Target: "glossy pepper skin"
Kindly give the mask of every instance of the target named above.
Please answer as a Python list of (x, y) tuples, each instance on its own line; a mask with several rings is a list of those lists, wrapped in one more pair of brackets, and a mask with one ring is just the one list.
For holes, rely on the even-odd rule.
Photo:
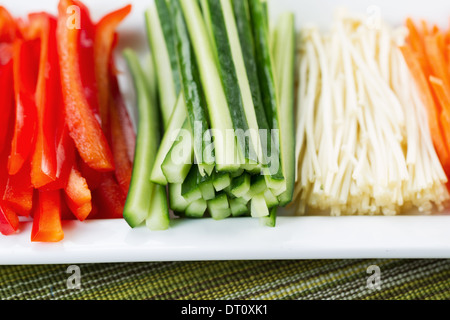
[(57, 29), (58, 47), (60, 66), (62, 88), (62, 92), (65, 108), (67, 122), (70, 134), (81, 157), (90, 167), (98, 171), (110, 171), (114, 170), (114, 162), (112, 154), (106, 138), (99, 122), (92, 110), (85, 93), (80, 70), (84, 67), (79, 64), (80, 55), (79, 50), (79, 42), (80, 30), (74, 27), (67, 25), (70, 20), (70, 7), (79, 3), (71, 0), (61, 0), (58, 8), (59, 12)]
[(37, 124), (36, 141), (31, 160), (31, 180), (34, 188), (39, 189), (57, 180), (58, 167), (55, 138), (56, 132), (56, 116), (58, 111), (62, 105), (60, 83), (60, 75), (56, 39), (56, 26), (57, 22), (56, 18), (44, 13), (37, 13), (29, 16), (29, 37), (35, 37), (41, 41), (38, 77), (35, 97), (37, 112)]
[(39, 191), (37, 195), (37, 204), (34, 211), (32, 232), (31, 233), (31, 242), (58, 242), (64, 239), (64, 234), (61, 222), (61, 193), (58, 191)]
[(0, 119), (0, 153), (4, 150), (8, 141), (7, 136), (7, 132), (13, 121), (12, 116), (14, 106), (13, 75), (13, 62), (12, 58), (13, 52), (13, 48), (11, 44), (4, 43), (0, 43), (0, 104), (2, 112)]
[(14, 175), (18, 173), (24, 164), (29, 158), (36, 134), (36, 107), (35, 98), (38, 72), (40, 47), (40, 39), (28, 40), (16, 39), (14, 43), (13, 65), (14, 81), (15, 103), (16, 108), (15, 113), (15, 124), (14, 133), (8, 165), (8, 171), (10, 175)]
[(127, 136), (129, 128), (127, 128), (129, 116), (120, 92), (114, 62), (113, 52), (117, 42), (116, 30), (119, 25), (128, 15), (131, 11), (131, 5), (128, 5), (107, 15), (100, 20), (96, 27), (96, 33), (94, 45), (95, 69), (99, 99), (100, 112), (102, 120), (103, 129), (110, 144), (115, 164), (115, 178), (125, 196), (128, 192), (132, 173), (132, 164), (133, 160), (129, 158), (129, 154)]

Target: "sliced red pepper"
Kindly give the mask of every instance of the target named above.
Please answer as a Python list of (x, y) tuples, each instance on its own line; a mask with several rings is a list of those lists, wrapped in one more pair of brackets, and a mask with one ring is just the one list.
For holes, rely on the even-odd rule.
[(41, 42), (41, 46), (39, 70), (36, 93), (37, 119), (37, 129), (36, 142), (32, 158), (31, 180), (34, 187), (38, 189), (56, 180), (57, 178), (57, 159), (55, 142), (56, 124), (56, 114), (58, 110), (62, 108), (60, 84), (60, 75), (57, 51), (56, 36), (56, 28), (57, 22), (56, 18), (44, 13), (30, 15), (30, 24), (35, 28), (39, 35)]
[(103, 17), (98, 23), (96, 27), (94, 46), (95, 72), (98, 90), (98, 97), (102, 126), (105, 131), (108, 132), (108, 122), (109, 118), (108, 114), (109, 104), (110, 82), (109, 72), (110, 60), (112, 57), (113, 49), (115, 45), (115, 38), (116, 30), (119, 25), (128, 15), (131, 11), (132, 6), (128, 5)]
[(109, 173), (104, 174), (102, 182), (100, 186), (95, 192), (95, 196), (99, 202), (100, 211), (98, 215), (98, 219), (119, 219), (123, 218), (123, 212), (126, 199), (126, 195), (122, 191), (113, 174)]
[(72, 137), (82, 159), (92, 168), (99, 171), (110, 171), (114, 170), (114, 163), (111, 151), (106, 138), (97, 119), (92, 111), (85, 93), (81, 77), (79, 59), (79, 46), (78, 42), (80, 31), (76, 28), (68, 27), (67, 22), (70, 21), (70, 12), (69, 7), (78, 3), (71, 0), (61, 0), (59, 4), (59, 11), (57, 32), (62, 88), (66, 114), (66, 120)]
[(58, 242), (64, 239), (64, 234), (61, 222), (61, 196), (60, 191), (40, 191), (38, 195), (38, 203), (34, 212), (33, 225), (31, 235), (31, 241), (36, 242)]
[(10, 13), (4, 7), (0, 6), (0, 43), (12, 43), (15, 39), (19, 32), (16, 23)]
[(41, 189), (49, 191), (54, 190), (64, 189), (67, 185), (72, 168), (75, 163), (75, 147), (72, 139), (69, 134), (69, 131), (65, 123), (63, 118), (59, 123), (56, 135), (56, 147), (57, 167), (56, 180), (52, 182), (41, 188)]
[(36, 116), (36, 108), (35, 97), (39, 62), (40, 40), (17, 40), (14, 44), (14, 61), (13, 65), (14, 73), (14, 84), (16, 112), (14, 135), (11, 146), (11, 151), (8, 166), (9, 175), (15, 175), (22, 167), (24, 163), (28, 158), (31, 152), (30, 146), (32, 146), (35, 138)]
[(111, 106), (109, 114), (110, 118), (111, 130), (111, 142), (114, 159), (116, 168), (115, 173), (116, 178), (124, 194), (128, 194), (130, 184), (132, 175), (133, 167), (133, 162), (130, 160), (128, 150), (126, 138), (120, 117), (119, 111), (119, 107), (115, 101), (111, 99)]
[(33, 196), (34, 190), (31, 183), (30, 174), (30, 167), (27, 163), (17, 174), (8, 178), (3, 196), (3, 200), (18, 214), (22, 216), (29, 216), (33, 207)]
[(11, 116), (13, 111), (14, 105), (14, 98), (13, 75), (13, 62), (12, 58), (13, 52), (13, 48), (11, 44), (0, 43), (0, 105), (2, 108), (2, 115), (0, 118), (0, 153), (4, 150), (7, 143), (10, 143), (6, 138), (7, 132), (11, 122), (12, 122)]
[(5, 203), (1, 202), (0, 203), (0, 232), (4, 235), (9, 235), (13, 234), (18, 230), (19, 224), (19, 219), (16, 213), (9, 208)]
[(121, 123), (122, 133), (124, 137), (127, 148), (127, 152), (129, 160), (133, 163), (134, 159), (136, 139), (136, 132), (128, 110), (119, 87), (117, 76), (111, 72), (111, 83), (112, 87), (111, 89), (112, 99), (114, 102), (118, 112), (120, 121)]
[(81, 2), (77, 0), (74, 0), (74, 4), (77, 5), (80, 11), (80, 28), (78, 37), (79, 59), (79, 65), (82, 66), (80, 73), (85, 95), (89, 105), (97, 120), (101, 125), (101, 119), (98, 100), (98, 91), (96, 77), (94, 70), (95, 70), (94, 45), (95, 41), (96, 27), (91, 18), (88, 8)]
[(91, 192), (87, 184), (86, 180), (74, 166), (69, 177), (68, 183), (65, 189), (66, 202), (68, 206), (72, 212), (80, 221), (84, 221), (88, 217), (92, 210), (92, 197)]

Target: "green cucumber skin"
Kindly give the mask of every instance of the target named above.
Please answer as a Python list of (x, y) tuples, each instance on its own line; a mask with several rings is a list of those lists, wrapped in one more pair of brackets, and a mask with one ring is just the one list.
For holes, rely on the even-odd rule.
[(243, 196), (250, 190), (250, 186), (251, 178), (249, 174), (245, 173), (240, 176), (234, 179), (233, 180), (231, 184), (231, 192), (235, 197), (239, 198)]
[[(161, 169), (168, 183), (182, 183), (185, 179), (189, 172), (192, 166), (194, 159), (193, 151), (192, 134), (190, 128), (189, 121), (186, 119), (178, 136), (166, 156), (161, 166)], [(179, 158), (175, 153), (180, 148), (188, 153), (184, 155), (184, 159)], [(174, 158), (178, 158), (179, 163), (174, 163), (173, 160)], [(186, 133), (189, 136), (185, 136)]]
[(170, 151), (174, 142), (172, 143), (173, 133), (183, 128), (184, 123), (187, 117), (187, 114), (183, 96), (179, 95), (178, 101), (171, 117), (168, 125), (160, 145), (151, 174), (151, 181), (158, 184), (163, 185), (167, 185), (168, 183), (167, 179), (164, 174), (162, 170), (162, 165), (167, 155)]
[(185, 196), (198, 189), (199, 189), (198, 182), (198, 174), (199, 176), (198, 166), (194, 165), (193, 165), (190, 170), (186, 178), (182, 184), (182, 188), (181, 192), (182, 196)]
[[(205, 144), (211, 144), (213, 141), (204, 141), (205, 134), (209, 127), (208, 115), (205, 108), (206, 101), (202, 86), (195, 54), (191, 42), (189, 34), (180, 4), (178, 0), (173, 1), (173, 10), (175, 18), (176, 34), (177, 41), (176, 48), (181, 79), (182, 88), (184, 95), (188, 116), (194, 136), (194, 154), (197, 160), (197, 163), (202, 164), (204, 159), (204, 148)], [(211, 155), (206, 158), (212, 158)]]
[(240, 165), (236, 156), (240, 156), (234, 133), (229, 134), (228, 130), (233, 130), (233, 125), (220, 75), (218, 70), (217, 61), (211, 40), (200, 9), (198, 1), (178, 1), (183, 12), (194, 51), (198, 63), (200, 77), (204, 90), (209, 118), (214, 139), (214, 153), (216, 170), (220, 172), (233, 172), (239, 169)]
[(284, 207), (292, 202), (295, 184), (295, 173), (296, 168), (295, 159), (295, 134), (294, 111), (295, 70), (296, 62), (296, 35), (295, 18), (292, 13), (288, 13), (281, 16), (278, 24), (282, 25), (278, 28), (285, 26), (285, 29), (279, 30), (277, 34), (278, 45), (275, 46), (274, 50), (278, 50), (277, 54), (282, 62), (283, 68), (278, 76), (279, 80), (280, 104), (279, 103), (282, 126), (280, 131), (281, 133), (281, 150), (284, 170), (283, 174), (286, 180), (286, 191), (278, 197), (281, 206)]
[(231, 182), (231, 178), (229, 173), (225, 173), (213, 172), (213, 184), (216, 191), (217, 192), (219, 192), (230, 186)]
[(234, 217), (238, 217), (242, 216), (247, 215), (250, 211), (248, 207), (247, 203), (243, 202), (242, 199), (237, 198), (235, 199), (229, 199), (229, 202), (232, 216)]
[(187, 208), (189, 204), (187, 200), (183, 197), (181, 191), (182, 185), (180, 184), (169, 184), (169, 199), (170, 209), (171, 209), (175, 212), (184, 212)]
[(139, 62), (137, 55), (131, 49), (125, 49), (124, 55), (133, 78), (137, 97), (137, 104), (139, 116), (138, 121), (136, 148), (132, 177), (128, 195), (124, 209), (124, 220), (133, 228), (138, 226), (149, 216), (150, 202), (155, 185), (149, 181), (152, 165), (154, 161), (154, 156), (157, 152), (160, 138), (160, 126), (158, 106), (152, 104), (149, 95), (148, 84)]
[[(262, 100), (267, 119), (271, 130), (279, 130), (279, 113), (277, 91), (277, 87), (274, 76), (273, 64), (271, 54), (266, 15), (264, 7), (260, 0), (249, 0), (249, 6), (252, 24), (252, 28), (255, 41), (255, 54), (258, 72), (258, 76), (262, 95)], [(281, 156), (278, 158), (279, 164), (278, 169), (275, 173), (272, 169), (270, 172), (270, 179), (276, 181), (284, 181)], [(267, 151), (272, 154), (280, 154), (279, 145), (280, 147), (280, 138), (275, 141), (271, 141)], [(272, 132), (267, 136), (273, 136)]]
[(260, 224), (264, 226), (273, 228), (276, 227), (277, 216), (277, 212), (278, 208), (276, 207), (275, 207), (271, 209), (270, 212), (269, 216), (260, 218)]
[(168, 0), (155, 0), (155, 3), (158, 13), (161, 24), (161, 26), (166, 42), (167, 49), (169, 56), (172, 72), (173, 82), (174, 80), (175, 91), (178, 96), (181, 90), (181, 82), (176, 51), (176, 40), (174, 23), (173, 19), (173, 15), (169, 6)]
[[(216, 52), (219, 65), (219, 70), (228, 105), (233, 125), (235, 130), (242, 130), (242, 132), (247, 132), (249, 128), (245, 115), (242, 97), (236, 70), (232, 55), (221, 4), (221, 1), (215, 0), (208, 0), (208, 4), (212, 31), (216, 48), (215, 52)], [(245, 139), (238, 139), (238, 145), (241, 153), (245, 159), (249, 159), (250, 155), (249, 141), (242, 141)]]
[(167, 200), (166, 187), (159, 185), (155, 185), (153, 195), (151, 201), (149, 212), (149, 216), (146, 220), (146, 224), (147, 228), (153, 231), (160, 231), (167, 230), (170, 226), (170, 220), (168, 204)]
[(145, 15), (148, 40), (151, 50), (151, 56), (153, 61), (153, 65), (156, 73), (156, 83), (161, 115), (164, 128), (168, 122), (176, 102), (177, 94), (173, 77), (173, 72), (170, 60), (170, 55), (167, 48), (165, 36), (162, 29), (163, 28), (155, 4), (153, 4), (153, 8), (148, 10)]
[[(262, 100), (262, 96), (258, 77), (258, 73), (255, 54), (255, 47), (249, 13), (248, 2), (247, 0), (242, 0), (236, 1), (236, 0), (232, 2), (234, 11), (243, 55), (253, 99), (254, 106), (259, 128), (262, 129), (269, 130), (270, 128), (265, 112)], [(264, 145), (263, 148), (267, 148)]]

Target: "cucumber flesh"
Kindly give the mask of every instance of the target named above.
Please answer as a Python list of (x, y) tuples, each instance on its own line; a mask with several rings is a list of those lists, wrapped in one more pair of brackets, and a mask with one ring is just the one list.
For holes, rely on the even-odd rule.
[(177, 0), (173, 2), (180, 6), (184, 15), (192, 44), (198, 64), (201, 81), (204, 91), (211, 128), (214, 132), (214, 146), (216, 169), (221, 172), (234, 172), (240, 167), (236, 157), (237, 153), (237, 148), (234, 133), (229, 135), (230, 129), (233, 133), (233, 125), (221, 79), (209, 36), (197, 1), (183, 1)]
[[(173, 56), (173, 52), (169, 53), (166, 39), (174, 41), (173, 39), (168, 33), (164, 34), (164, 29), (167, 33), (167, 26), (171, 25), (170, 13), (168, 16), (163, 8), (165, 1), (163, 0), (156, 0), (146, 12), (146, 25), (148, 38), (156, 71), (157, 82), (164, 128), (168, 123), (173, 109), (176, 103), (178, 93), (176, 87), (173, 69), (171, 62), (171, 56)], [(165, 18), (161, 21), (159, 13)], [(164, 23), (166, 27), (162, 27)]]
[(231, 178), (229, 173), (222, 173), (214, 172), (213, 177), (213, 184), (216, 191), (219, 192), (230, 186), (231, 182)]
[(164, 161), (178, 135), (179, 130), (182, 129), (187, 117), (187, 113), (185, 104), (183, 96), (179, 95), (176, 106), (170, 119), (159, 149), (157, 154), (151, 175), (151, 181), (158, 184), (163, 185), (167, 185), (168, 181), (161, 168)]
[(249, 213), (248, 203), (244, 200), (239, 198), (234, 198), (236, 199), (229, 199), (230, 209), (231, 209), (231, 213), (233, 217), (237, 217), (245, 215)]
[(210, 200), (207, 202), (208, 210), (211, 216), (214, 220), (222, 220), (227, 218), (231, 215), (231, 211), (227, 195), (224, 193), (219, 193), (216, 197), (215, 199)]
[(270, 209), (274, 207), (279, 205), (279, 203), (278, 199), (269, 188), (264, 191), (264, 197), (268, 208)]
[(155, 185), (152, 197), (150, 201), (150, 206), (149, 215), (146, 221), (146, 225), (150, 230), (155, 231), (167, 230), (170, 225), (170, 219), (168, 205), (167, 200), (166, 187), (159, 185)]
[(255, 195), (251, 200), (251, 206), (250, 210), (252, 217), (257, 218), (259, 218), (269, 216), (269, 210), (267, 206), (266, 201), (264, 197), (264, 193), (262, 193)]
[(198, 199), (190, 204), (185, 211), (185, 216), (189, 218), (202, 218), (204, 215), (207, 209), (207, 204), (206, 200), (202, 199)]
[(194, 157), (193, 150), (193, 140), (192, 133), (190, 129), (189, 121), (186, 119), (177, 137), (165, 158), (161, 166), (161, 169), (166, 179), (170, 183), (182, 183), (191, 169)]
[(292, 13), (286, 13), (281, 15), (277, 23), (277, 35), (273, 49), (276, 55), (276, 66), (275, 70), (278, 78), (278, 89), (280, 100), (279, 106), (280, 112), (280, 122), (284, 124), (280, 127), (281, 143), (281, 157), (283, 165), (283, 175), (286, 180), (286, 190), (279, 195), (280, 206), (285, 206), (292, 201), (295, 183), (296, 168), (295, 161), (295, 128), (293, 116), (294, 112), (295, 71), (296, 46), (296, 37), (295, 18)]
[(181, 192), (182, 188), (182, 184), (169, 184), (169, 199), (170, 207), (173, 211), (178, 212), (184, 212), (187, 208), (189, 204), (189, 202), (183, 197)]
[(271, 209), (270, 212), (269, 216), (260, 218), (260, 221), (261, 225), (269, 227), (273, 227), (272, 228), (276, 226), (277, 210), (279, 208), (275, 207)]
[(210, 178), (209, 180), (204, 182), (199, 185), (200, 190), (202, 194), (202, 198), (205, 200), (210, 200), (215, 198), (215, 191), (214, 187), (213, 182)]
[(250, 189), (251, 179), (250, 175), (246, 173), (245, 173), (241, 175), (241, 176), (234, 179), (233, 180), (231, 184), (231, 193), (237, 198), (239, 198), (243, 196), (248, 193)]
[(129, 225), (133, 228), (138, 226), (147, 219), (149, 215), (150, 203), (154, 189), (154, 184), (150, 182), (150, 173), (159, 144), (160, 135), (159, 114), (159, 109), (157, 105), (152, 104), (152, 99), (149, 95), (148, 81), (140, 65), (138, 57), (134, 51), (128, 49), (124, 51), (124, 55), (133, 78), (137, 97), (138, 119), (136, 149), (132, 177), (129, 190), (124, 209), (124, 218)]

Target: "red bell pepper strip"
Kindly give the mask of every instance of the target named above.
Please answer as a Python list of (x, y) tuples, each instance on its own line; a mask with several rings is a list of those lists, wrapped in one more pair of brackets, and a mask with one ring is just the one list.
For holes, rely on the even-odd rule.
[(34, 211), (33, 224), (31, 235), (31, 242), (58, 242), (64, 239), (64, 234), (61, 222), (61, 195), (60, 191), (39, 191), (37, 205)]
[(111, 107), (109, 112), (111, 128), (111, 144), (116, 168), (115, 173), (116, 178), (124, 194), (127, 195), (128, 193), (132, 175), (133, 167), (133, 162), (130, 160), (128, 150), (126, 138), (120, 117), (119, 110), (120, 107), (116, 104), (121, 102), (111, 99)]
[(99, 105), (102, 124), (104, 130), (107, 131), (108, 125), (109, 93), (110, 91), (110, 85), (109, 68), (115, 42), (115, 36), (116, 30), (119, 25), (128, 15), (131, 11), (132, 6), (128, 5), (103, 17), (97, 24), (96, 29), (94, 44), (95, 73), (97, 84)]
[(19, 226), (19, 219), (16, 213), (9, 208), (5, 203), (1, 202), (0, 203), (0, 232), (4, 235), (9, 235), (14, 234), (17, 230)]
[(71, 19), (67, 8), (78, 3), (71, 0), (61, 0), (59, 4), (59, 11), (57, 32), (60, 67), (63, 96), (66, 114), (66, 120), (72, 137), (82, 159), (92, 168), (99, 171), (110, 171), (114, 170), (114, 163), (111, 151), (106, 138), (102, 131), (101, 127), (90, 107), (89, 103), (85, 94), (80, 72), (82, 66), (79, 63), (79, 47), (78, 42), (80, 31), (76, 28), (71, 28), (66, 24)]
[(3, 195), (3, 199), (9, 206), (12, 209), (18, 214), (22, 216), (29, 216), (33, 207), (33, 196), (34, 190), (31, 183), (30, 174), (30, 167), (27, 163), (17, 174), (13, 176), (9, 176), (6, 185)]
[(0, 118), (0, 153), (4, 150), (7, 143), (10, 143), (7, 139), (7, 132), (11, 122), (12, 122), (11, 116), (14, 106), (14, 99), (13, 76), (13, 59), (12, 61), (13, 48), (11, 44), (0, 43), (0, 105), (2, 109), (2, 115)]
[(0, 6), (0, 43), (11, 43), (15, 40), (16, 36), (20, 33), (17, 27), (16, 23), (11, 15), (4, 7)]
[(91, 192), (89, 188), (85, 179), (78, 170), (74, 166), (69, 177), (68, 183), (65, 189), (65, 196), (66, 202), (68, 206), (72, 212), (80, 221), (84, 221), (88, 217), (92, 210), (92, 197)]
[(98, 214), (98, 219), (119, 219), (123, 218), (123, 214), (126, 197), (121, 188), (115, 179), (114, 175), (111, 173), (105, 173), (101, 184), (99, 188), (95, 191), (95, 196), (99, 202), (100, 211)]
[(56, 180), (52, 182), (40, 189), (49, 191), (54, 190), (64, 189), (67, 185), (72, 168), (75, 162), (75, 147), (72, 139), (69, 134), (69, 131), (65, 123), (64, 118), (64, 114), (62, 114), (62, 118), (60, 122), (59, 121), (57, 126), (56, 141), (56, 151), (57, 165)]
[(18, 173), (29, 156), (31, 152), (30, 146), (32, 146), (35, 138), (36, 116), (36, 109), (35, 98), (39, 61), (40, 40), (17, 40), (14, 44), (14, 61), (13, 65), (14, 73), (14, 85), (16, 108), (16, 113), (14, 135), (11, 146), (11, 151), (8, 166), (9, 175), (14, 175)]
[(81, 2), (77, 0), (73, 0), (74, 4), (78, 6), (80, 14), (80, 27), (78, 39), (79, 65), (83, 67), (80, 70), (81, 81), (83, 85), (85, 95), (89, 105), (97, 120), (101, 125), (101, 118), (99, 108), (97, 82), (95, 73), (92, 71), (95, 70), (94, 46), (96, 31), (96, 27), (91, 18), (88, 8)]
[(38, 189), (56, 180), (57, 178), (57, 159), (55, 142), (56, 124), (56, 120), (55, 115), (62, 105), (60, 90), (60, 75), (57, 51), (56, 36), (56, 19), (45, 13), (36, 14), (30, 15), (30, 24), (35, 26), (40, 34), (41, 44), (39, 70), (36, 93), (37, 119), (37, 131), (36, 142), (32, 158), (31, 180), (34, 187)]

